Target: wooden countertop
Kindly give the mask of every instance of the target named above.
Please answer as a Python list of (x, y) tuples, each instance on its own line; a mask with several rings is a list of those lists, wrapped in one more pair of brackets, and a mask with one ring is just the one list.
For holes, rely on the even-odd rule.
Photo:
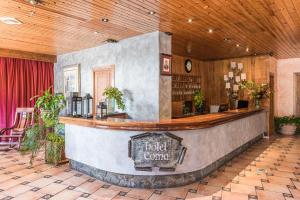
[(88, 119), (67, 117), (60, 117), (60, 123), (76, 125), (104, 129), (122, 130), (141, 131), (166, 131), (187, 130), (200, 129), (207, 128), (223, 124), (232, 121), (240, 119), (263, 111), (263, 109), (240, 109), (236, 110), (232, 110), (220, 113), (207, 114), (175, 119), (170, 119), (158, 121), (141, 121), (129, 119), (110, 118), (103, 120)]

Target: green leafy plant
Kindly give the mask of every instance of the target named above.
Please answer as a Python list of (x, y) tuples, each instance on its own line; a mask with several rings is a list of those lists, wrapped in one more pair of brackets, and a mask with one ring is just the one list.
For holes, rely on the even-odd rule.
[(35, 96), (30, 99), (32, 100), (37, 98), (35, 105), (35, 107), (40, 113), (41, 118), (47, 127), (54, 127), (56, 124), (58, 120), (59, 112), (65, 107), (66, 103), (66, 101), (63, 94), (54, 94), (54, 96), (51, 92), (51, 87), (45, 91), (42, 96)]
[(265, 98), (269, 98), (270, 93), (269, 88), (270, 90), (269, 84), (264, 83), (262, 84), (256, 84), (256, 83), (252, 81), (248, 81), (246, 82), (241, 84), (241, 86), (243, 89), (247, 89), (249, 92), (250, 97), (251, 97), (256, 100), (261, 100)]
[(61, 159), (62, 152), (64, 147), (64, 141), (65, 143), (64, 137), (54, 132), (50, 133), (48, 133), (46, 137), (46, 162), (51, 163), (58, 164)]
[(45, 137), (44, 133), (43, 126), (42, 126), (38, 124), (33, 125), (33, 126), (26, 130), (26, 133), (20, 149), (23, 154), (30, 151), (31, 152), (30, 163), (32, 165), (34, 159), (38, 153), (41, 148), (45, 143), (44, 139)]
[[(66, 102), (64, 96), (61, 94), (52, 94), (51, 91), (51, 87), (40, 96), (36, 96), (31, 98), (32, 100), (37, 98), (35, 105), (35, 124), (26, 131), (24, 139), (21, 146), (21, 153), (31, 152), (30, 163), (31, 165), (34, 159), (37, 155), (40, 149), (46, 145), (47, 141), (51, 143), (53, 142), (48, 138), (53, 138), (53, 134), (57, 135), (57, 137), (63, 137), (57, 134), (63, 131), (63, 125), (59, 123), (59, 114), (61, 110), (65, 107)], [(46, 155), (46, 158), (60, 158), (59, 155), (53, 155), (54, 152), (59, 152), (56, 148), (63, 148), (63, 145), (56, 145), (55, 147), (50, 145), (50, 147), (55, 149), (46, 149), (46, 154), (50, 153), (50, 156)], [(39, 119), (39, 117), (42, 121), (42, 124)]]
[(194, 94), (194, 97), (193, 98), (196, 109), (199, 110), (201, 109), (203, 105), (204, 97), (201, 91), (202, 90), (196, 90)]
[(105, 95), (107, 99), (115, 100), (117, 105), (119, 109), (124, 110), (125, 110), (125, 104), (123, 100), (123, 94), (118, 88), (114, 87), (108, 87), (107, 89), (106, 87), (103, 93), (104, 97)]
[(300, 117), (290, 116), (285, 116), (281, 117), (275, 117), (274, 120), (275, 124), (275, 128), (276, 132), (279, 132), (282, 127), (282, 126), (290, 124), (293, 125), (297, 126), (297, 131), (295, 132), (299, 133), (300, 123)]

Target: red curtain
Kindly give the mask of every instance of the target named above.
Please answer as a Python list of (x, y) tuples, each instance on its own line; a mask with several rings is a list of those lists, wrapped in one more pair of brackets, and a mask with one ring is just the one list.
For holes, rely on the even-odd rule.
[(0, 57), (0, 128), (10, 127), (13, 125), (14, 115), (17, 107), (34, 107), (34, 101), (30, 101), (30, 98), (41, 93), (53, 85), (54, 79), (54, 69), (53, 63), (21, 59), (11, 58), (4, 58)]

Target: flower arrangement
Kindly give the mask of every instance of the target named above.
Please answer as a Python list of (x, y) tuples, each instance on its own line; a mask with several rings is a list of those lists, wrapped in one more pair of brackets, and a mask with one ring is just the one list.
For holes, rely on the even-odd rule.
[(249, 93), (250, 96), (255, 102), (256, 107), (259, 108), (260, 106), (260, 101), (263, 99), (269, 98), (270, 93), (270, 89), (269, 84), (266, 83), (258, 84), (252, 81), (248, 81), (246, 82), (241, 84), (241, 88), (246, 89), (250, 92)]

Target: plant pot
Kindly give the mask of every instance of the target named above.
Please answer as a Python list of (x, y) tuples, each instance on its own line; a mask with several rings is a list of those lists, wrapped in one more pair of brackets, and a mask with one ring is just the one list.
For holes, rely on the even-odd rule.
[(287, 125), (283, 125), (280, 130), (280, 133), (284, 135), (294, 135), (296, 131), (297, 127), (296, 125), (292, 124), (285, 124)]
[(47, 141), (46, 140), (45, 151), (45, 159), (46, 163), (51, 164), (58, 165), (65, 161), (66, 159), (64, 147), (64, 145), (60, 148), (58, 144), (53, 142)]

